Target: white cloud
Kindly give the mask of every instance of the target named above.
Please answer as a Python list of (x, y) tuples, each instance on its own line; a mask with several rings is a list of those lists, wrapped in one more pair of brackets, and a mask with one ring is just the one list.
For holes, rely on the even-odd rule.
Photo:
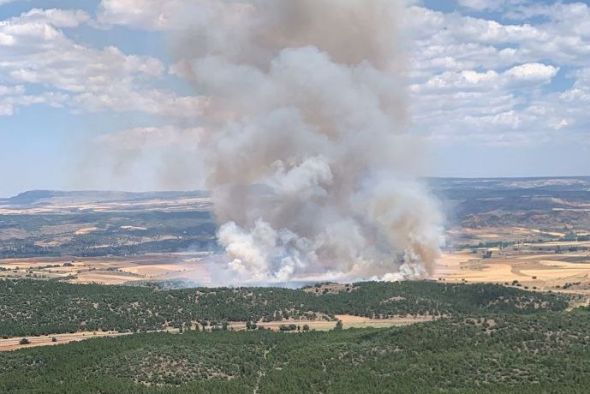
[(173, 10), (175, 5), (177, 10), (182, 8), (186, 2), (180, 1), (158, 1), (156, 2), (148, 0), (102, 0), (99, 7), (98, 18), (99, 22), (106, 24), (113, 24), (140, 27), (151, 30), (162, 30), (172, 23), (171, 20), (172, 14), (178, 12)]
[(21, 15), (19, 19), (23, 22), (41, 24), (49, 24), (55, 27), (73, 28), (89, 21), (90, 17), (87, 13), (81, 10), (71, 10), (49, 9), (33, 9)]
[(19, 94), (19, 95), (24, 93), (24, 87), (21, 85), (14, 86), (10, 86), (0, 85), (0, 96), (5, 96)]
[(98, 22), (107, 25), (122, 25), (149, 30), (171, 30), (180, 29), (197, 25), (213, 13), (224, 13), (227, 6), (224, 1), (212, 0), (160, 0), (156, 1), (150, 0), (101, 0), (98, 11)]
[[(590, 62), (590, 7), (583, 3), (543, 3), (526, 0), (458, 0), (458, 12), (445, 13), (428, 9), (419, 1), (409, 1), (404, 29), (411, 37), (408, 74), (414, 128), (439, 141), (453, 141), (471, 138), (487, 143), (525, 143), (527, 134), (533, 142), (549, 138), (562, 138), (563, 133), (583, 133), (583, 125), (589, 124), (586, 108), (590, 101), (590, 72), (584, 71)], [(113, 47), (98, 49), (81, 46), (69, 38), (62, 30), (91, 22), (87, 14), (80, 11), (48, 10), (32, 10), (16, 18), (0, 23), (0, 73), (8, 78), (5, 86), (22, 86), (24, 91), (0, 95), (0, 114), (12, 114), (16, 108), (36, 101), (73, 107), (77, 110), (137, 111), (176, 119), (189, 118), (193, 120), (210, 105), (205, 97), (183, 97), (150, 85), (150, 80), (163, 78), (166, 71), (180, 78), (189, 78), (179, 63), (168, 67), (161, 61), (151, 57), (128, 55)], [(239, 25), (242, 13), (250, 11), (238, 2), (211, 0), (102, 0), (97, 11), (97, 22), (103, 26), (122, 25), (136, 29), (168, 31), (203, 25), (209, 17), (223, 15), (223, 23)], [(575, 79), (573, 86), (564, 91), (553, 91), (549, 84), (561, 71)], [(35, 99), (26, 93), (29, 83), (43, 87), (55, 95), (39, 95)], [(511, 22), (505, 23), (492, 19), (487, 11), (503, 13)], [(216, 43), (240, 45), (229, 38), (213, 36)], [(530, 18), (542, 16), (542, 22)]]
[[(112, 46), (100, 49), (80, 45), (68, 37), (60, 28), (73, 28), (89, 21), (88, 13), (75, 10), (42, 10), (34, 9), (19, 16), (0, 22), (0, 49), (2, 56), (0, 63), (0, 74), (6, 80), (14, 84), (35, 86), (47, 92), (37, 98), (37, 103), (47, 103), (46, 95), (60, 96), (60, 105), (70, 106), (77, 110), (101, 111), (106, 110), (118, 112), (134, 111), (175, 118), (194, 118), (207, 102), (199, 97), (180, 97), (172, 92), (151, 87), (151, 81), (165, 76), (166, 66), (161, 61), (153, 57), (129, 55)], [(14, 109), (32, 101), (14, 98), (9, 102), (4, 99), (2, 114), (7, 115), (14, 113)]]
[(557, 75), (559, 68), (554, 66), (537, 63), (528, 63), (522, 65), (516, 66), (506, 71), (505, 75), (516, 80), (535, 81), (547, 82)]
[(426, 92), (462, 91), (466, 92), (475, 90), (486, 91), (503, 89), (513, 82), (530, 84), (542, 84), (550, 82), (555, 77), (560, 68), (539, 63), (528, 63), (513, 67), (503, 72), (498, 72), (494, 70), (488, 70), (483, 72), (479, 72), (475, 70), (449, 71), (435, 75), (426, 81), (411, 85), (410, 90), (415, 93)]
[(499, 1), (487, 0), (457, 0), (458, 4), (465, 7), (470, 8), (477, 10), (481, 10), (492, 9), (497, 6), (498, 2)]
[(526, 4), (530, 2), (530, 0), (457, 0), (457, 2), (460, 6), (477, 11), (495, 11), (502, 10), (508, 8), (512, 8), (517, 6)]
[(64, 95), (51, 92), (45, 92), (40, 94), (34, 95), (27, 94), (25, 87), (22, 85), (0, 85), (0, 116), (10, 116), (14, 114), (17, 107), (24, 107), (36, 104), (45, 104), (54, 107), (62, 107), (67, 97)]
[[(531, 16), (544, 16), (543, 22), (527, 22), (507, 24), (485, 18), (483, 13), (476, 17), (455, 13), (438, 12), (421, 6), (409, 7), (406, 22), (414, 40), (410, 48), (409, 77), (414, 128), (428, 135), (437, 142), (453, 144), (470, 140), (485, 144), (531, 144), (568, 138), (584, 140), (585, 128), (589, 123), (586, 108), (590, 101), (590, 87), (581, 72), (570, 71), (584, 69), (590, 62), (590, 7), (581, 3), (541, 5), (537, 2), (497, 2), (498, 8), (490, 2), (471, 3), (472, 8), (489, 9), (505, 12), (518, 9), (521, 20)], [(559, 84), (547, 86), (560, 72), (575, 79), (574, 85), (565, 91), (556, 91)]]

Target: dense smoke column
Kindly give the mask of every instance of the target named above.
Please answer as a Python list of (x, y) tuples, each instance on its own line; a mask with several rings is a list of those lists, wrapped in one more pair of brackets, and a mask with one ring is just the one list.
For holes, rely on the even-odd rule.
[(198, 90), (210, 99), (204, 122), (208, 131), (204, 144), (208, 186), (211, 191), (220, 228), (218, 237), (227, 254), (229, 271), (240, 281), (263, 282), (284, 281), (307, 277), (341, 279), (377, 278), (391, 280), (421, 277), (429, 273), (438, 254), (441, 235), (441, 218), (435, 202), (414, 176), (418, 146), (416, 139), (404, 131), (404, 87), (399, 77), (402, 60), (396, 42), (400, 5), (394, 0), (274, 0), (214, 1), (196, 0), (197, 24), (179, 46), (184, 60), (177, 65), (177, 71), (193, 79)]

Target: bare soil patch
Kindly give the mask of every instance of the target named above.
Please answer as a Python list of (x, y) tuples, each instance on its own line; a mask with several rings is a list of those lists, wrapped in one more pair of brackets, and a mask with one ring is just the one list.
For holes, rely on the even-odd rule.
[(76, 332), (78, 333), (58, 334), (43, 336), (37, 336), (25, 337), (29, 344), (22, 344), (20, 343), (23, 337), (17, 337), (5, 339), (0, 339), (0, 351), (11, 351), (28, 348), (44, 346), (50, 346), (63, 344), (95, 338), (106, 337), (113, 337), (126, 335), (130, 335), (132, 333), (102, 332)]

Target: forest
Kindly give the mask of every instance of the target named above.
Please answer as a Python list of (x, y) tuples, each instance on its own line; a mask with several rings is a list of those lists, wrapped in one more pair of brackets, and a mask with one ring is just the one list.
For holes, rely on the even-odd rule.
[(162, 290), (156, 287), (80, 285), (38, 280), (0, 280), (0, 337), (55, 334), (82, 331), (146, 332), (171, 328), (186, 328), (198, 323), (208, 326), (217, 326), (230, 321), (244, 322), (331, 319), (338, 313), (376, 318), (407, 315), (443, 317), (452, 316), (485, 316), (495, 314), (535, 314), (550, 311), (564, 311), (572, 297), (553, 293), (530, 292), (521, 289), (490, 284), (450, 284), (427, 281), (388, 283), (380, 282), (359, 283), (343, 287), (335, 292), (324, 291), (319, 285), (301, 289), (269, 288), (202, 288), (171, 290)]
[(320, 392), (325, 393), (384, 393), (448, 392), (457, 393), (585, 393), (590, 385), (590, 310), (582, 308), (571, 312), (511, 313), (472, 318), (453, 317), (401, 328), (336, 330), (328, 332), (275, 333), (267, 331), (233, 332), (220, 331), (209, 333), (192, 331), (181, 334), (152, 333), (105, 339), (95, 339), (70, 344), (0, 353), (0, 392), (41, 393), (248, 393)]

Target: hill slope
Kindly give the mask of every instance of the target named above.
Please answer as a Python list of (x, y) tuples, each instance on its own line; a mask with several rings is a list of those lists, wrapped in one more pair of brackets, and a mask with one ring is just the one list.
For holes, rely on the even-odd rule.
[(184, 327), (196, 322), (215, 325), (225, 321), (278, 321), (292, 319), (312, 319), (340, 314), (346, 314), (379, 318), (404, 315), (450, 316), (504, 314), (528, 314), (564, 310), (568, 304), (568, 297), (555, 294), (528, 292), (517, 289), (488, 284), (469, 285), (465, 284), (444, 284), (432, 282), (412, 282), (390, 283), (369, 282), (343, 287), (341, 291), (316, 293), (313, 288), (295, 290), (278, 288), (203, 288), (165, 291), (143, 287), (75, 285), (49, 281), (21, 280), (0, 280), (0, 336), (15, 336), (53, 334), (83, 330), (90, 331), (101, 330), (134, 331), (158, 330), (168, 327)]

